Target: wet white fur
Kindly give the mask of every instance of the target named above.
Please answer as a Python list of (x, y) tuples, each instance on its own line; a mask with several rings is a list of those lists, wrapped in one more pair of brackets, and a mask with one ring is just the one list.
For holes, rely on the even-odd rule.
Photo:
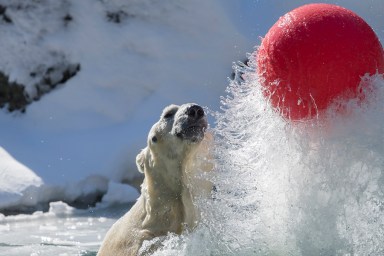
[[(153, 125), (148, 136), (147, 147), (140, 152), (136, 158), (137, 168), (146, 175), (142, 185), (141, 195), (131, 210), (116, 222), (108, 232), (99, 251), (98, 256), (105, 256), (109, 255), (118, 256), (144, 255), (153, 250), (155, 246), (140, 251), (143, 242), (152, 238), (164, 236), (170, 232), (179, 234), (186, 229), (193, 229), (197, 223), (199, 218), (198, 210), (194, 203), (194, 197), (196, 193), (202, 194), (202, 192), (209, 194), (211, 190), (211, 183), (197, 178), (197, 172), (210, 170), (212, 166), (204, 158), (209, 154), (208, 135), (200, 142), (193, 143), (189, 141), (178, 138), (174, 132), (177, 121), (185, 118), (182, 110), (184, 105), (180, 106), (172, 105), (164, 109), (159, 121)], [(175, 112), (172, 118), (165, 118), (164, 115), (171, 112)]]

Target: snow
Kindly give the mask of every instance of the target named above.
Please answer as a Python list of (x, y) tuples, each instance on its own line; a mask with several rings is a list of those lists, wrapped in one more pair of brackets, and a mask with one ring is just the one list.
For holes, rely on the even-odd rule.
[[(134, 161), (136, 155), (145, 145), (147, 133), (165, 106), (172, 103), (197, 102), (205, 106), (215, 107), (217, 99), (226, 86), (227, 77), (231, 74), (230, 62), (239, 58), (239, 52), (244, 52), (246, 42), (243, 36), (239, 35), (218, 2), (190, 1), (175, 2), (133, 1), (64, 1), (46, 0), (41, 2), (1, 1), (7, 8), (7, 15), (13, 20), (13, 24), (0, 24), (1, 29), (0, 68), (14, 80), (27, 86), (27, 91), (33, 99), (36, 92), (35, 84), (38, 79), (32, 79), (29, 74), (36, 70), (43, 70), (52, 65), (80, 64), (80, 71), (63, 85), (28, 106), (25, 114), (0, 112), (0, 123), (7, 124), (2, 130), (3, 134), (0, 145), (21, 162), (36, 172), (48, 186), (57, 186), (57, 190), (62, 192), (62, 187), (73, 187), (92, 176), (103, 176), (115, 181), (129, 180), (138, 175)], [(117, 23), (108, 20), (107, 13), (119, 10), (127, 14)], [(73, 18), (65, 24), (62, 18), (68, 14)], [(70, 199), (69, 193), (65, 192), (65, 197)], [(17, 5), (23, 6), (18, 10)], [(239, 51), (235, 47), (243, 49)]]
[[(59, 200), (69, 202), (96, 192), (106, 194), (101, 203), (133, 202), (138, 195), (137, 190), (127, 185), (118, 185), (122, 181), (130, 181), (138, 176), (134, 160), (139, 149), (144, 147), (148, 130), (157, 119), (163, 107), (172, 103), (196, 102), (213, 110), (220, 109), (220, 95), (225, 95), (232, 62), (245, 59), (247, 52), (252, 52), (260, 39), (280, 16), (292, 9), (310, 1), (284, 1), (280, 0), (262, 1), (206, 1), (202, 0), (190, 1), (138, 1), (48, 0), (28, 2), (21, 0), (0, 0), (0, 5), (8, 6), (6, 13), (12, 20), (12, 24), (0, 21), (0, 71), (4, 72), (14, 81), (26, 85), (30, 97), (36, 96), (36, 84), (50, 66), (64, 67), (80, 64), (80, 71), (73, 77), (28, 106), (25, 114), (0, 111), (0, 118), (2, 135), (0, 139), (1, 155), (7, 159), (0, 163), (1, 175), (8, 175), (0, 180), (1, 189), (0, 206), (12, 205), (12, 207), (37, 205)], [(384, 8), (380, 0), (372, 0), (367, 2), (344, 0), (337, 3), (353, 10), (366, 19), (382, 41), (384, 25), (380, 22)], [(60, 80), (60, 74), (53, 73), (53, 79)], [(69, 14), (72, 19), (64, 20)], [(210, 120), (212, 127), (215, 120)], [(32, 77), (31, 72), (38, 76)]]
[(33, 171), (16, 160), (7, 152), (0, 146), (0, 178), (1, 182), (0, 191), (0, 208), (6, 207), (10, 203), (18, 199), (22, 196), (22, 192), (27, 188), (31, 186), (40, 187), (43, 183), (42, 179), (33, 172)]
[(137, 189), (133, 187), (127, 185), (114, 182), (109, 182), (108, 186), (108, 190), (106, 194), (103, 196), (102, 200), (98, 205), (97, 203), (97, 207), (109, 207), (112, 205), (124, 204), (128, 204), (134, 202), (139, 197), (139, 193)]
[(380, 0), (370, 0), (366, 1), (350, 0), (325, 0), (321, 1), (299, 0), (288, 1), (280, 0), (271, 0), (267, 1), (259, 0), (233, 1), (227, 0), (224, 6), (233, 21), (239, 32), (243, 34), (255, 44), (253, 45), (259, 45), (260, 37), (264, 36), (272, 25), (283, 15), (293, 9), (305, 4), (320, 2), (339, 5), (349, 9), (353, 11), (363, 18), (375, 31), (380, 38), (383, 38), (384, 26), (382, 22), (381, 22), (384, 10), (384, 6)]

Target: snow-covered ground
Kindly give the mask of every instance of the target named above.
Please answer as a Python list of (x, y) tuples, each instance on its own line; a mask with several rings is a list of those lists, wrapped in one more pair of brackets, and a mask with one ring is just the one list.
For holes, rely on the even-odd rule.
[(0, 161), (1, 165), (0, 172), (1, 185), (0, 202), (1, 206), (7, 206), (15, 202), (22, 196), (22, 192), (26, 189), (31, 185), (39, 186), (43, 183), (40, 177), (39, 177), (31, 170), (17, 161), (2, 148), (0, 146)]
[[(35, 172), (45, 184), (39, 191), (33, 190), (34, 200), (74, 200), (94, 191), (106, 192), (108, 180), (118, 181), (129, 180), (138, 174), (134, 162), (135, 157), (140, 148), (145, 147), (147, 133), (165, 105), (173, 103), (196, 102), (215, 109), (231, 73), (231, 63), (245, 55), (246, 50), (253, 46), (238, 32), (219, 1), (113, 1), (76, 0), (8, 1), (2, 0), (0, 4), (5, 10), (0, 18), (0, 36), (2, 44), (0, 50), (0, 70), (12, 81), (24, 85), (29, 98), (42, 97), (28, 105), (24, 114), (16, 111), (10, 113), (4, 108), (0, 114), (0, 121), (3, 125), (0, 146), (19, 161)], [(69, 80), (53, 89), (41, 82), (48, 76), (52, 81), (61, 81), (64, 71), (77, 65), (80, 70)], [(40, 186), (36, 181), (27, 184)], [(47, 71), (53, 67), (55, 72)], [(0, 208), (5, 205), (0, 201)], [(7, 183), (9, 178), (1, 181)]]

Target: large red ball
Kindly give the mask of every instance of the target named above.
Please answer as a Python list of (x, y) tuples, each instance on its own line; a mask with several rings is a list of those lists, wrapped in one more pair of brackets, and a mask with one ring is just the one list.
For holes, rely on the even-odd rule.
[(265, 96), (270, 99), (272, 106), (280, 111), (283, 116), (292, 120), (300, 120), (312, 117), (328, 107), (335, 98), (344, 97), (355, 97), (362, 76), (366, 74), (384, 73), (384, 56), (383, 49), (376, 35), (372, 29), (361, 17), (349, 10), (335, 5), (327, 4), (309, 4), (295, 9), (281, 17), (272, 27), (262, 41), (257, 54), (258, 73), (264, 89)]

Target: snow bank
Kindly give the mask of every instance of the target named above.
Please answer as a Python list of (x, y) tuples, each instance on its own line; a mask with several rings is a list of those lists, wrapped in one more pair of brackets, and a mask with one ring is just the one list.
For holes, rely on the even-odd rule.
[[(260, 37), (263, 37), (274, 23), (282, 16), (286, 13), (302, 5), (316, 2), (311, 0), (293, 0), (289, 1), (279, 0), (259, 1), (247, 0), (241, 1), (221, 0), (225, 3), (224, 6), (239, 32), (243, 34), (254, 45), (259, 45), (260, 41)], [(361, 0), (324, 0), (319, 2), (340, 5), (353, 11), (363, 18), (374, 30), (378, 35), (379, 38), (384, 39), (384, 25), (382, 21), (382, 17), (384, 12), (384, 6), (381, 0), (359, 1)]]
[(77, 208), (87, 208), (95, 206), (100, 207), (108, 207), (112, 205), (125, 204), (129, 204), (133, 202), (138, 198), (139, 194), (137, 189), (129, 185), (109, 181), (106, 177), (95, 175), (89, 176), (80, 181), (61, 185), (54, 185), (44, 184), (41, 178), (37, 176), (34, 172), (14, 159), (10, 154), (0, 147), (0, 211), (5, 214), (32, 213), (36, 211), (48, 211), (52, 205), (51, 202), (56, 202), (60, 201)]
[(77, 211), (75, 208), (71, 207), (65, 203), (60, 201), (56, 201), (58, 202), (53, 202), (49, 203), (49, 209), (48, 211), (44, 213), (41, 211), (37, 211), (32, 214), (22, 214), (15, 216), (5, 216), (0, 214), (0, 224), (4, 222), (8, 222), (7, 223), (11, 222), (29, 220), (30, 220), (53, 217), (57, 216), (60, 217), (70, 215)]
[(108, 186), (108, 190), (107, 192), (103, 197), (100, 203), (97, 204), (97, 207), (107, 207), (120, 204), (130, 204), (136, 201), (136, 200), (139, 196), (140, 195), (137, 189), (131, 186), (124, 184), (112, 182), (109, 182)]
[(57, 87), (28, 106), (25, 115), (0, 112), (0, 121), (3, 125), (0, 145), (39, 175), (46, 184), (61, 185), (81, 180), (91, 175), (101, 175), (117, 181), (133, 179), (138, 173), (134, 161), (136, 155), (145, 144), (147, 133), (160, 114), (163, 107), (171, 103), (198, 102), (203, 105), (214, 107), (231, 73), (230, 63), (239, 58), (239, 53), (245, 52), (246, 40), (237, 32), (218, 1), (138, 1), (48, 0), (29, 2), (18, 0), (2, 0), (0, 4), (7, 7), (4, 14), (13, 22), (0, 22), (1, 53), (0, 70), (9, 75), (10, 79), (26, 86), (29, 97), (35, 97), (38, 92), (35, 86), (42, 78), (49, 67), (63, 63), (81, 65), (80, 71), (63, 85)]
[(0, 209), (5, 207), (21, 198), (23, 194), (23, 191), (32, 186), (37, 187), (41, 186), (43, 183), (42, 179), (38, 176), (31, 170), (27, 167), (20, 163), (16, 160), (7, 152), (0, 146)]
[[(139, 173), (134, 162), (136, 154), (145, 146), (147, 133), (160, 114), (163, 107), (171, 103), (197, 102), (212, 107), (225, 87), (227, 77), (231, 74), (230, 63), (244, 50), (245, 40), (236, 31), (218, 1), (139, 1), (48, 0), (29, 2), (18, 0), (1, 0), (3, 12), (0, 16), (0, 71), (18, 85), (24, 85), (27, 99), (38, 100), (28, 105), (25, 114), (0, 112), (0, 121), (3, 125), (0, 145), (41, 177), (46, 185), (31, 188), (13, 203), (15, 208), (18, 203), (30, 209), (34, 204), (47, 211), (49, 201), (60, 200), (80, 206), (84, 203), (98, 200), (108, 189), (109, 179), (117, 182), (133, 180)], [(61, 81), (66, 68), (76, 71), (76, 65), (82, 68), (61, 86), (48, 86), (40, 81)], [(131, 189), (131, 195), (121, 200), (133, 199), (137, 194)], [(110, 198), (113, 202), (119, 198)]]

